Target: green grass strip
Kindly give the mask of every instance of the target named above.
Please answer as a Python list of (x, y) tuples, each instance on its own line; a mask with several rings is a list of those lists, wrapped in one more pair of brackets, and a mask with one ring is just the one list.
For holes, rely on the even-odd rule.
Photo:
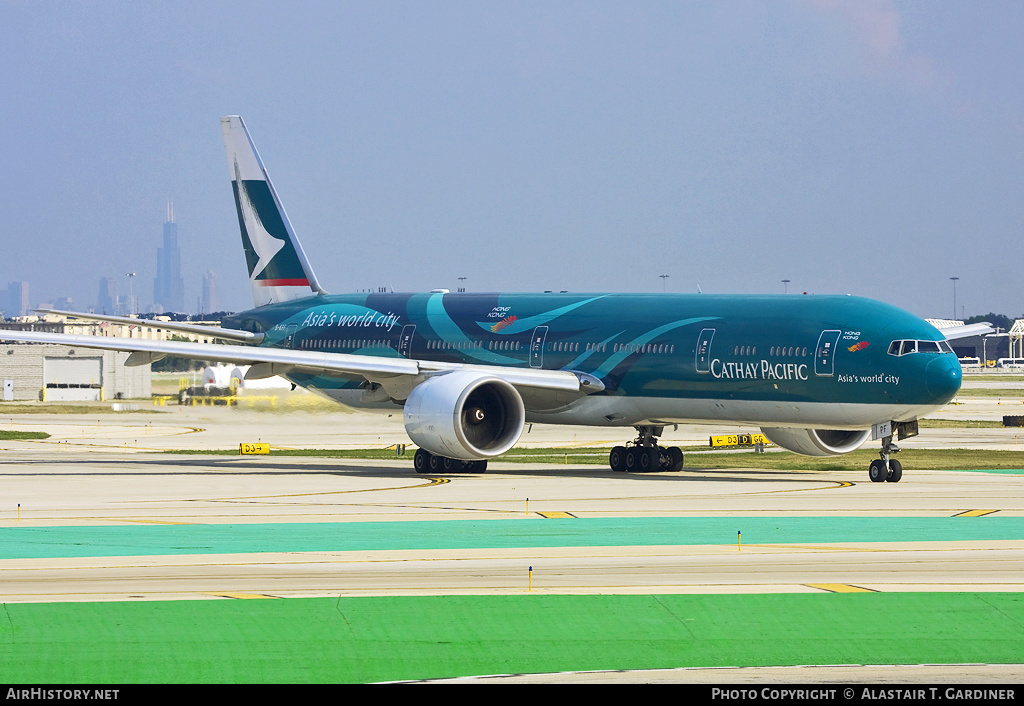
[[(30, 402), (16, 403), (0, 403), (0, 415), (50, 414), (84, 415), (107, 414), (121, 414), (121, 412), (115, 411), (110, 402), (105, 403), (85, 404), (51, 403)], [(161, 411), (143, 407), (134, 413), (166, 413)], [(146, 405), (150, 404), (149, 399), (145, 400), (137, 400), (137, 402)]]
[(1008, 398), (1018, 399), (1024, 396), (1024, 389), (1010, 388), (961, 388), (957, 393), (957, 397), (985, 397)]
[(0, 527), (0, 559), (286, 552), (601, 546), (691, 545), (734, 544), (739, 531), (745, 544), (788, 544), (803, 543), (1024, 540), (1024, 516), (989, 516), (979, 517), (688, 517), (545, 519), (536, 516), (513, 519), (378, 522), (158, 525), (31, 527)]
[(924, 418), (918, 420), (919, 427), (923, 429), (948, 428), (1005, 428), (1001, 420), (950, 419), (938, 419)]
[(0, 430), (0, 440), (21, 440), (44, 439), (49, 438), (50, 434), (38, 431), (26, 431)]
[(522, 595), (26, 604), (7, 604), (0, 626), (0, 683), (355, 683), (496, 674), (656, 668), (833, 664), (1012, 663), (1024, 662), (1024, 593), (876, 593), (870, 594), (642, 595), (564, 596)]

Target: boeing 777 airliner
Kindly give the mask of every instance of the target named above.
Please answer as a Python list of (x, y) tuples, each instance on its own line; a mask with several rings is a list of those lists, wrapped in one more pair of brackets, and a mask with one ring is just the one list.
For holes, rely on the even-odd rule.
[[(239, 226), (256, 307), (225, 318), (221, 328), (162, 323), (162, 327), (211, 333), (229, 344), (207, 344), (7, 331), (2, 338), (131, 351), (128, 365), (148, 363), (168, 355), (250, 364), (248, 379), (278, 375), (348, 406), (402, 412), (408, 436), (419, 448), (413, 461), (417, 472), (480, 471), (517, 442), (527, 422), (635, 428), (636, 439), (611, 450), (608, 461), (614, 471), (680, 470), (683, 462), (681, 450), (657, 443), (666, 426), (691, 422), (756, 425), (778, 446), (815, 457), (842, 454), (860, 447), (870, 436), (881, 440), (880, 457), (870, 464), (870, 480), (898, 482), (902, 474), (894, 440), (917, 433), (917, 420), (947, 403), (960, 388), (961, 368), (943, 333), (916, 316), (891, 305), (852, 296), (743, 296), (644, 294), (479, 294), (447, 292), (330, 295), (321, 287), (304, 253), (241, 117), (222, 118)], [(126, 319), (79, 314), (85, 318), (116, 321)]]

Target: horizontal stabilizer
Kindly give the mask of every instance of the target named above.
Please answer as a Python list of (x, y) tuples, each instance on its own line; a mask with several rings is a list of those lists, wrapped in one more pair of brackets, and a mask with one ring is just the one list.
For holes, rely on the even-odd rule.
[(86, 320), (140, 326), (146, 326), (165, 330), (178, 331), (226, 340), (258, 344), (263, 340), (263, 333), (255, 333), (234, 329), (229, 329), (208, 325), (134, 318), (122, 316), (93, 314), (51, 309), (37, 309), (37, 313), (61, 315)]

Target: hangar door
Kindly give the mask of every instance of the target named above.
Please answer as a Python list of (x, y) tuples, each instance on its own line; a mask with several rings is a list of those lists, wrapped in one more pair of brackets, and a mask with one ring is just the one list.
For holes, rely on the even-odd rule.
[(102, 357), (76, 357), (46, 357), (43, 362), (45, 401), (81, 401), (102, 399)]

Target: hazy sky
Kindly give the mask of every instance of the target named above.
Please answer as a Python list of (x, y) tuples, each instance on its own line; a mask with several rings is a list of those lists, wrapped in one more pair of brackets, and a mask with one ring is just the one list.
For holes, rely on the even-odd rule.
[(401, 291), (457, 286), (462, 275), (469, 290), (646, 291), (780, 293), (787, 278), (790, 291), (860, 294), (893, 303), (924, 316), (952, 315), (952, 275), (965, 313), (1024, 314), (1024, 2), (1006, 1), (789, 0), (517, 2), (234, 2), (48, 2), (0, 0), (0, 284), (27, 279), (33, 304), (69, 295), (78, 309), (96, 304), (99, 277), (116, 277), (124, 294), (130, 270), (143, 306), (150, 302), (168, 199), (174, 199), (188, 303), (195, 305), (205, 269), (217, 272), (223, 306), (237, 310), (251, 305), (219, 122), (221, 115), (243, 115), (321, 282), (332, 293), (387, 285)]

